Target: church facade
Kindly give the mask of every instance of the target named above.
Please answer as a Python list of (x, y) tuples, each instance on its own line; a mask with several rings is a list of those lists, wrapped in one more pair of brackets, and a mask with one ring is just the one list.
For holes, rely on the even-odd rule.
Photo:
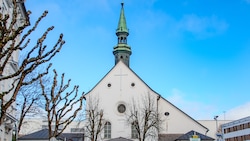
[[(86, 95), (86, 122), (87, 128), (85, 128), (85, 140), (89, 140), (89, 136), (94, 136), (91, 132), (90, 126), (93, 125), (95, 131), (99, 131), (101, 132), (97, 135), (98, 140), (114, 141), (123, 140), (133, 141), (142, 140), (150, 141), (153, 140), (178, 140), (178, 138), (187, 133), (192, 133), (196, 137), (200, 138), (197, 134), (205, 136), (209, 130), (204, 126), (181, 110), (147, 85), (129, 66), (130, 56), (132, 53), (131, 48), (127, 43), (129, 32), (126, 23), (124, 9), (124, 5), (122, 2), (121, 7), (120, 16), (116, 33), (118, 40), (117, 45), (113, 48), (113, 52), (115, 60), (115, 65)], [(193, 136), (188, 136), (187, 140), (192, 137)], [(208, 138), (208, 140), (213, 140), (212, 138)], [(99, 130), (98, 126), (102, 128)], [(96, 123), (91, 123), (92, 121)]]

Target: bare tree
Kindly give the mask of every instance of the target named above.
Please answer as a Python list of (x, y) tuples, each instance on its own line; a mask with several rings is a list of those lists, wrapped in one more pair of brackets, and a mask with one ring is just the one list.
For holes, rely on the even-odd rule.
[(101, 131), (103, 130), (104, 124), (104, 120), (103, 115), (104, 117), (103, 109), (102, 111), (99, 107), (99, 99), (97, 98), (92, 99), (92, 97), (88, 97), (85, 114), (85, 120), (86, 122), (84, 136), (90, 140), (91, 141), (99, 141), (101, 137), (100, 136)]
[(78, 96), (78, 86), (74, 86), (72, 90), (68, 92), (65, 91), (70, 87), (70, 78), (67, 83), (68, 84), (64, 84), (64, 74), (62, 74), (60, 83), (58, 85), (57, 75), (58, 77), (56, 70), (54, 70), (54, 75), (52, 85), (47, 85), (45, 86), (42, 79), (40, 79), (40, 83), (42, 90), (42, 95), (44, 96), (45, 100), (45, 110), (47, 114), (48, 125), (49, 131), (49, 136), (50, 140), (53, 137), (58, 137), (66, 128), (77, 116), (78, 112), (82, 109), (83, 101), (85, 98), (85, 96), (82, 92), (82, 95)]
[(139, 141), (144, 141), (149, 138), (150, 139), (155, 139), (157, 138), (160, 127), (159, 125), (162, 121), (160, 117), (158, 116), (160, 115), (158, 111), (157, 105), (156, 101), (158, 100), (156, 98), (149, 94), (147, 96), (142, 98), (142, 102), (138, 101), (136, 102), (133, 98), (132, 103), (132, 105), (130, 109), (127, 114), (127, 120), (128, 122), (131, 126), (133, 131), (132, 132), (132, 137), (134, 138), (138, 138)]
[[(52, 48), (48, 48), (47, 46), (43, 44), (48, 34), (54, 27), (52, 26), (47, 29), (41, 36), (37, 41), (37, 42), (32, 48), (28, 48), (29, 42), (30, 42), (29, 35), (34, 32), (41, 20), (46, 16), (48, 12), (46, 11), (38, 18), (34, 25), (29, 30), (28, 26), (30, 25), (29, 21), (29, 17), (31, 12), (27, 11), (24, 24), (17, 27), (16, 26), (18, 22), (19, 15), (18, 14), (18, 4), (17, 0), (12, 1), (13, 6), (13, 10), (12, 15), (4, 15), (0, 12), (0, 82), (4, 82), (8, 81), (12, 82), (12, 83), (9, 89), (0, 91), (1, 112), (0, 115), (0, 125), (2, 124), (6, 115), (7, 109), (15, 102), (18, 92), (22, 86), (30, 84), (37, 80), (43, 76), (48, 73), (48, 71), (52, 64), (47, 64), (45, 71), (42, 71), (31, 79), (25, 82), (25, 77), (30, 73), (38, 68), (39, 66), (48, 62), (60, 51), (64, 43), (65, 43), (63, 39), (63, 34), (61, 34), (56, 42)], [(23, 60), (18, 64), (20, 64), (18, 67), (17, 63), (13, 63), (13, 59), (12, 58), (14, 53), (24, 50), (27, 50), (27, 54)], [(16, 66), (14, 72), (10, 73), (4, 73), (6, 69), (9, 64), (13, 64)], [(11, 98), (7, 98), (6, 99), (7, 95), (11, 95)], [(27, 29), (26, 33), (22, 32)], [(21, 33), (23, 36), (20, 38)]]
[[(21, 129), (25, 117), (43, 116), (42, 113), (44, 113), (42, 109), (42, 104), (44, 104), (42, 98), (43, 100), (43, 97), (41, 93), (41, 88), (39, 82), (39, 80), (36, 81), (29, 85), (22, 86), (18, 93), (16, 101), (17, 106), (18, 118), (18, 129), (17, 127), (18, 134)], [(35, 75), (39, 72), (36, 71), (34, 71), (24, 79), (32, 79), (34, 75)]]

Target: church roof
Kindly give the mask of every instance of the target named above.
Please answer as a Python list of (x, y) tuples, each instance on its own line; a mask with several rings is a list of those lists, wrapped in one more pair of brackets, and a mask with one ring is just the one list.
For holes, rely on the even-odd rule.
[(198, 132), (191, 130), (193, 131), (190, 131), (185, 134), (159, 134), (159, 141), (187, 141), (185, 140), (189, 141), (190, 139), (193, 135), (197, 135), (200, 139), (202, 141), (214, 141), (214, 139)]
[(193, 135), (197, 135), (201, 140), (213, 141), (214, 139), (210, 137), (200, 133), (192, 130), (176, 139), (176, 141), (183, 140), (189, 140)]
[(40, 139), (40, 140), (44, 139), (48, 139), (49, 134), (48, 129), (44, 129), (40, 130), (36, 132), (26, 135), (23, 136), (18, 139), (19, 140), (36, 140)]
[(118, 26), (116, 32), (116, 33), (119, 32), (127, 32), (128, 33), (127, 25), (126, 24), (126, 20), (124, 12), (124, 8), (123, 7), (124, 3), (121, 3), (122, 7), (121, 8), (120, 16)]
[(159, 134), (159, 138), (158, 141), (174, 141), (178, 138), (184, 134)]
[[(18, 140), (33, 140), (31, 141), (36, 140), (48, 140), (49, 134), (49, 133), (48, 129), (44, 129), (40, 130), (30, 134), (22, 136), (23, 137), (18, 138)], [(83, 134), (81, 133), (63, 133), (59, 135), (60, 136), (56, 138), (62, 139), (66, 139), (64, 138), (68, 139), (79, 138), (83, 138)]]

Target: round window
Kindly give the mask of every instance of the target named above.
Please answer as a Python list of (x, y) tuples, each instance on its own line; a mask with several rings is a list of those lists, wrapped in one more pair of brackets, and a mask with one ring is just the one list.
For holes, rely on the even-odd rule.
[(124, 113), (126, 110), (126, 108), (124, 104), (120, 104), (118, 107), (118, 112), (120, 113)]
[(111, 87), (111, 83), (108, 83), (107, 86), (110, 87)]
[(135, 83), (131, 83), (131, 86), (134, 87), (135, 85)]

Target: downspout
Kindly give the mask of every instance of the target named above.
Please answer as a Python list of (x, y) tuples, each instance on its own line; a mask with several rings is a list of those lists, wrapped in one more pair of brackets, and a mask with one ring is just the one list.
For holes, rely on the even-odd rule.
[[(162, 96), (158, 95), (157, 100), (157, 120), (159, 117), (158, 118), (159, 110), (158, 108), (159, 106), (159, 101), (161, 97)], [(159, 127), (160, 129), (159, 121), (158, 123), (158, 141), (159, 139)]]
[(209, 131), (208, 127), (205, 133), (206, 136)]
[(158, 109), (159, 101), (161, 97), (162, 96), (158, 95), (157, 100), (157, 113), (159, 113)]

